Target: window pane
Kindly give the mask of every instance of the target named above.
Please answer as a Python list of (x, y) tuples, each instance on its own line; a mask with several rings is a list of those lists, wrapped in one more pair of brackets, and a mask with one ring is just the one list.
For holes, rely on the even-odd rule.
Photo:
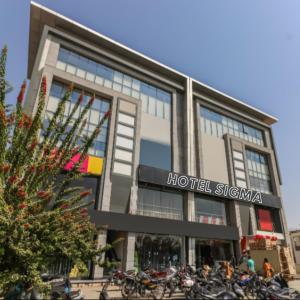
[(133, 149), (133, 140), (126, 138), (118, 136), (117, 135), (116, 144), (116, 145), (127, 149)]
[[(144, 139), (141, 139), (140, 146), (140, 164), (141, 164), (158, 168), (167, 170), (171, 170), (171, 146), (169, 145), (156, 142)], [(159, 155), (156, 154), (159, 153)]]
[(165, 117), (164, 116), (163, 106), (163, 102), (159, 101), (156, 101), (156, 115), (161, 118)]
[(116, 149), (115, 152), (115, 158), (118, 159), (130, 162), (132, 161), (132, 152), (127, 151), (119, 149)]
[(131, 165), (119, 162), (116, 162), (115, 160), (114, 165), (114, 170), (113, 168), (114, 173), (117, 173), (130, 176), (131, 174)]
[(118, 124), (117, 127), (117, 133), (120, 134), (125, 135), (130, 137), (134, 137), (134, 129), (131, 127), (126, 126), (121, 124)]
[(196, 221), (201, 223), (205, 223), (217, 225), (224, 225), (226, 224), (226, 220), (225, 205), (222, 201), (217, 201), (209, 199), (210, 198), (196, 196), (195, 199), (195, 209)]
[(156, 99), (152, 97), (149, 97), (149, 105), (148, 110), (149, 114), (155, 115), (156, 113), (155, 107), (156, 101)]
[(134, 126), (134, 117), (121, 113), (119, 113), (118, 116), (119, 123), (120, 122), (133, 126)]

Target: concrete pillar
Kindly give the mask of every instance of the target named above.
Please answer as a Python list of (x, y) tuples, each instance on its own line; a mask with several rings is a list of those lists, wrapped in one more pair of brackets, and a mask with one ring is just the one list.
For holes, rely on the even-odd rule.
[[(106, 244), (107, 236), (107, 232), (106, 230), (102, 230), (98, 235), (97, 240), (97, 247), (104, 247)], [(103, 277), (103, 268), (97, 265), (95, 265), (93, 269), (92, 275), (93, 279), (98, 279)], [(105, 257), (104, 256), (101, 259), (103, 262)]]
[(192, 266), (196, 267), (196, 249), (195, 245), (196, 243), (196, 239), (191, 237), (189, 237), (188, 240), (188, 252), (187, 263)]
[(256, 218), (255, 209), (253, 205), (251, 205), (250, 208), (250, 218), (251, 222), (252, 230), (253, 235), (255, 235), (257, 231), (257, 225)]
[(187, 205), (186, 206), (186, 219), (191, 222), (195, 222), (195, 204), (194, 193), (190, 192), (187, 192), (185, 201)]
[(125, 242), (125, 249), (124, 258), (123, 269), (125, 270), (129, 270), (134, 269), (134, 262), (135, 244), (136, 238), (135, 233), (128, 232), (126, 241)]

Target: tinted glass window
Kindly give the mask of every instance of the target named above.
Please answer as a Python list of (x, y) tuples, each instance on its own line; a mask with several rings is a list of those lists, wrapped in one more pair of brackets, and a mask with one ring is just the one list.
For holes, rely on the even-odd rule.
[(140, 148), (140, 164), (167, 170), (171, 170), (171, 146), (169, 145), (164, 144), (147, 140), (143, 139), (141, 139)]
[(195, 199), (196, 221), (201, 223), (205, 223), (217, 225), (226, 225), (226, 213), (225, 206), (224, 202), (220, 201), (212, 200), (205, 197), (201, 197), (196, 196)]
[(138, 214), (156, 217), (174, 219), (183, 220), (183, 201), (181, 193), (177, 193), (157, 190), (152, 189), (148, 189), (140, 187), (138, 191)]

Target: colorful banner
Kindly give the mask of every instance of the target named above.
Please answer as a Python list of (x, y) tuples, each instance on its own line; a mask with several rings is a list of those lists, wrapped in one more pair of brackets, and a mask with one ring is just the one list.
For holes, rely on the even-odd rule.
[[(85, 173), (96, 175), (100, 175), (102, 174), (103, 166), (103, 158), (92, 156), (88, 155), (87, 157), (82, 163), (80, 167), (80, 172)], [(80, 154), (78, 154), (74, 156), (69, 163), (68, 162), (64, 168), (64, 170), (68, 171), (72, 169), (74, 165), (75, 164), (79, 161), (80, 157)]]

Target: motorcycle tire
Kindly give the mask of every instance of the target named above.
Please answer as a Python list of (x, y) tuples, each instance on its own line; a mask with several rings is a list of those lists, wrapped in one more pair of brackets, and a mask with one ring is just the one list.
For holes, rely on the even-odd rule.
[(135, 290), (134, 285), (123, 284), (121, 287), (121, 294), (123, 298), (127, 299), (129, 298), (134, 294)]
[(151, 292), (153, 299), (158, 300), (159, 300), (163, 299), (165, 291), (164, 287), (161, 285), (157, 285), (157, 286), (153, 291), (152, 289), (152, 294)]

